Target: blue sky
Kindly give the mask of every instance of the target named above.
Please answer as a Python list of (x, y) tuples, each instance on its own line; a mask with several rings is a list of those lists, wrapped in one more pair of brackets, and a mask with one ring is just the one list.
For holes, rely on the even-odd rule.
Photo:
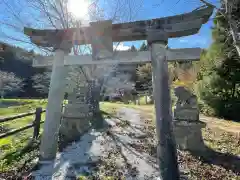
[[(133, 7), (135, 7), (134, 2), (138, 8), (135, 15), (132, 19), (135, 20), (143, 20), (162, 17), (171, 16), (188, 12), (190, 12), (203, 4), (199, 0), (131, 0)], [(201, 29), (198, 34), (190, 36), (179, 38), (169, 40), (169, 45), (171, 48), (175, 48), (196, 47), (207, 48), (211, 43), (211, 28), (213, 24), (211, 17), (209, 22), (203, 25)], [(23, 39), (29, 42), (29, 39), (25, 37), (20, 33), (17, 33), (2, 25), (2, 22), (13, 24), (17, 24), (17, 22), (7, 16), (11, 13), (5, 9), (4, 4), (0, 2), (0, 12), (1, 10), (0, 19), (0, 30), (4, 32), (8, 35)], [(0, 40), (28, 49), (28, 50), (34, 48), (30, 44), (26, 43), (18, 42), (4, 38), (0, 35)], [(104, 11), (110, 14), (112, 9), (111, 3), (114, 4), (117, 0), (101, 0), (104, 7)], [(29, 16), (30, 12), (24, 12), (19, 4), (15, 7), (18, 7), (21, 11), (22, 18), (27, 21), (27, 23), (31, 24), (31, 16)], [(121, 45), (123, 49), (127, 46), (135, 45), (137, 48), (141, 45), (142, 41), (138, 42), (125, 42)], [(208, 1), (217, 4), (217, 0), (210, 0)], [(38, 12), (31, 12), (33, 14), (37, 16)], [(17, 2), (17, 0), (13, 0), (13, 2)], [(21, 0), (22, 2), (26, 0)], [(41, 27), (41, 24), (38, 26)]]
[[(198, 0), (153, 0), (145, 1), (143, 6), (144, 6), (143, 10), (139, 12), (138, 20), (139, 19), (148, 19), (175, 15), (184, 13), (189, 12), (193, 10), (202, 5), (202, 3)], [(211, 28), (213, 24), (212, 18), (210, 18), (209, 22), (203, 25), (198, 34), (193, 35), (179, 38), (173, 38), (169, 40), (169, 46), (172, 48), (184, 48), (195, 47), (208, 48), (212, 41), (211, 34)], [(124, 45), (128, 46), (133, 44), (139, 47), (141, 43), (137, 43), (127, 42), (128, 43), (124, 43)], [(207, 1), (217, 5), (218, 1)]]

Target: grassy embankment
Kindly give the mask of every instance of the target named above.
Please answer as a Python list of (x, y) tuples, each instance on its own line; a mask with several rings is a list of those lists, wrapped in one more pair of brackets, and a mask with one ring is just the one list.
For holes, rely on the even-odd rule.
[[(10, 169), (14, 169), (19, 167), (16, 166), (16, 162), (23, 165), (25, 160), (23, 156), (22, 158), (23, 149), (30, 141), (33, 134), (33, 128), (30, 129), (2, 139), (0, 139), (0, 172), (2, 171), (6, 171)], [(12, 116), (18, 114), (34, 111), (37, 107), (41, 107), (45, 108), (46, 104), (46, 102), (38, 100), (6, 99), (4, 100), (0, 100), (0, 117), (7, 117)], [(8, 131), (14, 129), (20, 128), (32, 123), (34, 119), (34, 115), (30, 116), (28, 116), (23, 118), (19, 118), (15, 120), (6, 122), (0, 124), (0, 133), (3, 133)], [(45, 115), (43, 112), (42, 117), (43, 119)]]

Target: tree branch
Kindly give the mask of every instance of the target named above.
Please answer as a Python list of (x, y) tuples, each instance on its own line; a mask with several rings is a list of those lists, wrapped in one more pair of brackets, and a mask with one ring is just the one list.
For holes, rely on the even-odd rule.
[(229, 5), (228, 1), (226, 0), (225, 1), (225, 13), (223, 13), (221, 9), (218, 8), (214, 5), (210, 3), (205, 0), (199, 0), (206, 5), (214, 8), (218, 10), (219, 14), (220, 12), (228, 22), (229, 26), (229, 31), (232, 37), (234, 43), (234, 47), (235, 47), (237, 51), (239, 56), (240, 56), (240, 48), (239, 44), (240, 44), (238, 41), (239, 41), (238, 34), (236, 26), (238, 23), (233, 20), (232, 17), (232, 5)]

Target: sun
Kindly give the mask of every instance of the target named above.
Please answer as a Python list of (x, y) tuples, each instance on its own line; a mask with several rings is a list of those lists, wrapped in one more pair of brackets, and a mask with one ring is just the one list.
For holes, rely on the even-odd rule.
[(88, 15), (88, 11), (89, 5), (87, 1), (85, 0), (69, 0), (68, 3), (68, 11), (77, 19), (87, 19)]

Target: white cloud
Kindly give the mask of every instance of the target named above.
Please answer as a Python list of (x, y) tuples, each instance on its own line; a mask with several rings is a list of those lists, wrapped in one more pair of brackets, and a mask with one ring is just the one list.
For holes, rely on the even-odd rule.
[(195, 46), (197, 45), (201, 45), (203, 46), (207, 44), (207, 40), (206, 38), (201, 36), (198, 36), (194, 35), (196, 36), (187, 37), (183, 39), (179, 39), (179, 42), (184, 44), (195, 45)]
[(125, 46), (123, 42), (120, 43), (116, 45), (113, 45), (113, 49), (119, 51), (126, 51), (130, 49), (132, 47), (126, 46)]

